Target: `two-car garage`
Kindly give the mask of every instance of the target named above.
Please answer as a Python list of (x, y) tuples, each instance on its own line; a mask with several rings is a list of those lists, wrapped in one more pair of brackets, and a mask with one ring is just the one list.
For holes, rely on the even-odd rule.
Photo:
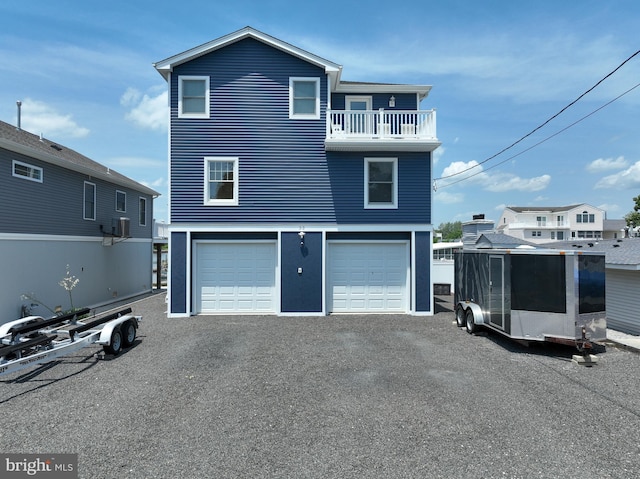
[[(278, 314), (280, 306), (279, 288), (296, 287), (281, 280), (278, 240), (242, 241), (217, 241), (200, 240), (194, 242), (192, 264), (193, 292), (192, 297), (193, 313), (198, 314), (242, 313), (249, 314)], [(322, 257), (327, 259), (319, 270), (323, 277), (318, 279), (318, 284), (324, 284), (325, 311), (321, 310), (317, 313), (408, 313), (410, 308), (410, 258), (408, 241), (326, 241)], [(280, 255), (291, 254), (287, 251), (280, 251)], [(304, 244), (300, 248), (304, 253)]]

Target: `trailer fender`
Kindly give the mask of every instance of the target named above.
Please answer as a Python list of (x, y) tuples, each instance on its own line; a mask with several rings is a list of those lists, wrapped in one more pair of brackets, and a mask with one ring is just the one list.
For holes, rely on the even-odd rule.
[(100, 332), (100, 336), (96, 343), (102, 345), (110, 346), (113, 331), (127, 321), (133, 320), (137, 328), (137, 320), (135, 316), (131, 315), (125, 315), (107, 322), (104, 325)]
[(7, 323), (0, 325), (0, 338), (6, 336), (10, 334), (12, 328), (17, 326), (21, 326), (34, 321), (44, 321), (43, 317), (37, 316), (29, 316), (17, 320), (11, 321)]
[(472, 302), (464, 301), (459, 301), (457, 307), (462, 308), (465, 312), (470, 309), (473, 312), (474, 324), (480, 325), (485, 324), (484, 317), (482, 310), (478, 304)]

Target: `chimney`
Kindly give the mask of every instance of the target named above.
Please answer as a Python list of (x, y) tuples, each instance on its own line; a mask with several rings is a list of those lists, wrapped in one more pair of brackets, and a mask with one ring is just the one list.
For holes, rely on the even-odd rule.
[(20, 130), (21, 128), (21, 108), (22, 102), (18, 100), (16, 103), (17, 105), (17, 129)]

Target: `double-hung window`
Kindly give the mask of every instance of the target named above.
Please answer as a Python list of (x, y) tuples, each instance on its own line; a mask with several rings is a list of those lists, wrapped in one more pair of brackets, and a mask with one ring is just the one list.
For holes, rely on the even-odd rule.
[(146, 198), (142, 197), (139, 197), (139, 226), (146, 226), (147, 208), (147, 202)]
[(397, 158), (365, 158), (364, 184), (365, 188), (364, 194), (365, 198), (364, 207), (371, 209), (393, 209), (398, 207), (398, 173)]
[(42, 168), (38, 167), (25, 163), (15, 160), (13, 160), (12, 176), (36, 182), (43, 183), (43, 172)]
[(292, 77), (289, 83), (289, 92), (290, 96), (289, 103), (289, 117), (297, 119), (320, 119), (320, 78)]
[(83, 214), (83, 218), (86, 220), (96, 220), (96, 184), (85, 181), (84, 184), (84, 191)]
[(118, 190), (116, 190), (116, 206), (115, 208), (117, 212), (126, 212), (126, 193), (122, 191)]
[(209, 114), (210, 110), (209, 105), (210, 101), (209, 84), (209, 76), (179, 76), (178, 83), (178, 118), (209, 118)]
[(205, 181), (204, 190), (205, 194), (204, 201), (204, 205), (238, 205), (238, 158), (232, 157), (206, 157), (204, 163), (204, 175)]

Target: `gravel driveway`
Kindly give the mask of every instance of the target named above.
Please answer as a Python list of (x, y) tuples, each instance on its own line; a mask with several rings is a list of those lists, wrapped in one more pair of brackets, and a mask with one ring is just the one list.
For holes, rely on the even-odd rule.
[(446, 303), (434, 317), (366, 315), (315, 317), (231, 316), (167, 319), (164, 295), (155, 295), (132, 304), (135, 313), (144, 317), (135, 346), (115, 358), (95, 359), (98, 347), (86, 348), (47, 367), (0, 377), (0, 410), (4, 419), (0, 434), (1, 453), (78, 453), (81, 478), (444, 478), (636, 478), (640, 469), (640, 355), (608, 346), (596, 367), (588, 368), (571, 363), (572, 348), (523, 346), (488, 333), (472, 336), (457, 328)]

